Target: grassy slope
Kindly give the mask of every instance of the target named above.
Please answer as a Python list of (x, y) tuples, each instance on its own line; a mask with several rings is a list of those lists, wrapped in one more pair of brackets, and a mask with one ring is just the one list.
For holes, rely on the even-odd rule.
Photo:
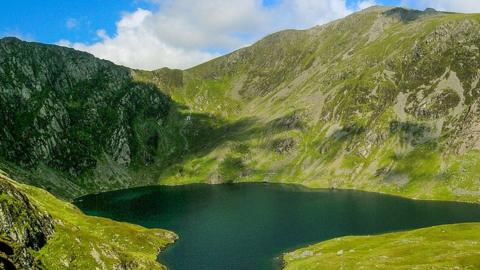
[(480, 269), (480, 224), (461, 224), (440, 226), (405, 232), (386, 234), (377, 236), (355, 237), (346, 237), (335, 239), (287, 253), (284, 257), (286, 270), (332, 269)]
[[(467, 128), (478, 124), (471, 119), (471, 109), (477, 108), (479, 61), (466, 61), (462, 65), (458, 59), (477, 59), (479, 53), (470, 51), (469, 46), (478, 43), (479, 15), (449, 14), (441, 13), (409, 21), (382, 15), (386, 8), (356, 14), (337, 22), (303, 31), (286, 31), (272, 35), (250, 47), (183, 72), (163, 70), (136, 73), (137, 80), (154, 82), (177, 102), (189, 106), (177, 120), (185, 122), (208, 121), (213, 127), (211, 131), (198, 134), (192, 128), (184, 133), (189, 148), (173, 166), (158, 167), (159, 184), (181, 184), (199, 182), (261, 181), (300, 183), (310, 187), (356, 189), (388, 193), (412, 198), (451, 200), (476, 202), (480, 200), (480, 171), (473, 166), (480, 161), (480, 151), (468, 144), (477, 137), (474, 131), (461, 132)], [(461, 113), (456, 116), (454, 107), (459, 98), (449, 90), (438, 90), (442, 82), (447, 80), (449, 69), (455, 71), (465, 92), (465, 102), (457, 107)], [(400, 101), (403, 94), (408, 95), (404, 105)]]
[(117, 222), (107, 219), (87, 216), (74, 206), (56, 198), (48, 192), (35, 187), (16, 183), (1, 174), (2, 179), (12, 182), (20, 191), (24, 192), (39, 209), (48, 212), (56, 221), (54, 234), (43, 248), (38, 252), (37, 258), (49, 269), (164, 269), (164, 267), (156, 262), (156, 257), (159, 251), (175, 241), (176, 235), (168, 231), (157, 229), (148, 229), (135, 225)]

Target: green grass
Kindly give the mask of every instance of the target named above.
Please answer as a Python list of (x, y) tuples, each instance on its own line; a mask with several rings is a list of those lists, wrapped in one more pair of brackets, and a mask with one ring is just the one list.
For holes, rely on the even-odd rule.
[[(191, 148), (182, 154), (182, 158), (170, 165), (158, 168), (158, 183), (169, 184), (230, 182), (263, 181), (301, 184), (311, 187), (360, 189), (419, 199), (455, 200), (473, 202), (480, 202), (480, 193), (477, 187), (480, 171), (473, 169), (466, 171), (458, 165), (458, 161), (471, 159), (475, 154), (468, 149), (459, 154), (450, 143), (462, 127), (462, 117), (452, 118), (449, 113), (459, 100), (455, 95), (435, 99), (422, 111), (420, 92), (427, 96), (435, 90), (437, 80), (450, 65), (465, 85), (469, 84), (479, 67), (471, 61), (462, 68), (456, 64), (458, 57), (466, 58), (473, 57), (466, 47), (453, 42), (465, 20), (478, 21), (479, 15), (438, 14), (407, 22), (386, 19), (376, 38), (369, 41), (370, 31), (385, 9), (379, 8), (363, 13), (355, 14), (340, 21), (303, 31), (286, 31), (271, 35), (249, 47), (182, 72), (161, 70), (151, 73), (138, 71), (137, 80), (154, 83), (181, 106), (185, 105), (184, 115), (191, 113), (213, 121), (215, 129), (192, 136), (194, 129), (183, 128)], [(393, 108), (400, 92), (409, 94), (405, 106), (405, 119), (400, 119)], [(288, 152), (277, 153), (274, 146), (280, 139), (294, 137), (297, 145)], [(256, 123), (234, 130), (228, 127), (253, 118)], [(298, 111), (300, 125), (291, 128), (287, 122)], [(466, 44), (476, 44), (474, 32), (478, 25), (472, 25), (472, 37), (465, 39)], [(248, 153), (237, 153), (233, 147), (240, 144), (248, 149)], [(440, 121), (444, 121), (440, 135), (436, 134)], [(457, 176), (462, 176), (461, 184), (454, 181)], [(458, 143), (468, 140), (462, 137)], [(192, 128), (197, 120), (193, 118)], [(438, 115), (446, 117), (438, 120)]]
[[(56, 198), (48, 192), (31, 186), (15, 183), (11, 180), (7, 180), (14, 184), (18, 189), (27, 195), (32, 202), (42, 211), (48, 212), (55, 219), (55, 232), (44, 247), (36, 254), (36, 259), (41, 261), (47, 269), (164, 269), (165, 267), (156, 262), (158, 252), (174, 242), (177, 237), (174, 233), (159, 229), (147, 229), (140, 226), (118, 222), (103, 218), (88, 216), (71, 204)], [(4, 181), (5, 176), (1, 176)]]
[(352, 236), (339, 238), (327, 241), (291, 252), (284, 255), (285, 270), (358, 269), (460, 269), (480, 269), (480, 223), (471, 224), (460, 224), (439, 226), (411, 231), (394, 233), (375, 236), (366, 236), (360, 237)]

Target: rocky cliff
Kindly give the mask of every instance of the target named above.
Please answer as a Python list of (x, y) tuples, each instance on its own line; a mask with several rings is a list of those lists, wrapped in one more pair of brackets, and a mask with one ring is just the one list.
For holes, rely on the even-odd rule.
[(155, 158), (159, 136), (158, 130), (167, 116), (172, 102), (153, 85), (135, 82), (132, 78), (130, 70), (95, 58), (91, 55), (60, 47), (24, 42), (11, 37), (0, 40), (0, 132), (0, 156), (5, 160), (34, 172), (36, 176), (44, 180), (37, 184), (64, 196), (78, 195), (93, 190), (99, 190), (105, 187), (119, 187), (127, 185), (131, 180), (123, 170), (129, 166), (151, 164)]

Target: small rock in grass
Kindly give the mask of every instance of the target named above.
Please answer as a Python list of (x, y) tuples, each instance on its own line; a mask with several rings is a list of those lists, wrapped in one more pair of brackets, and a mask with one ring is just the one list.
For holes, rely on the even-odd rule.
[(300, 256), (304, 258), (304, 257), (308, 257), (313, 255), (313, 252), (311, 251), (305, 251), (303, 252), (302, 252)]

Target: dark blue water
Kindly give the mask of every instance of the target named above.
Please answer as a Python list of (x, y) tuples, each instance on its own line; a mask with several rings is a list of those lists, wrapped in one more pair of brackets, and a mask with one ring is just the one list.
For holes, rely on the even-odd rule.
[(310, 244), (341, 236), (374, 234), (425, 227), (442, 224), (480, 221), (480, 207), (476, 205), (447, 202), (414, 201), (380, 194), (351, 191), (311, 190), (296, 186), (253, 184), (239, 184), (235, 185), (193, 185), (173, 187), (159, 186), (133, 189), (86, 196), (74, 203), (85, 212), (89, 214), (137, 224), (151, 228), (164, 228), (176, 232), (180, 237), (179, 241), (162, 253), (159, 260), (173, 270), (183, 270), (188, 269), (204, 270), (277, 269), (280, 260), (274, 260), (284, 252)]

